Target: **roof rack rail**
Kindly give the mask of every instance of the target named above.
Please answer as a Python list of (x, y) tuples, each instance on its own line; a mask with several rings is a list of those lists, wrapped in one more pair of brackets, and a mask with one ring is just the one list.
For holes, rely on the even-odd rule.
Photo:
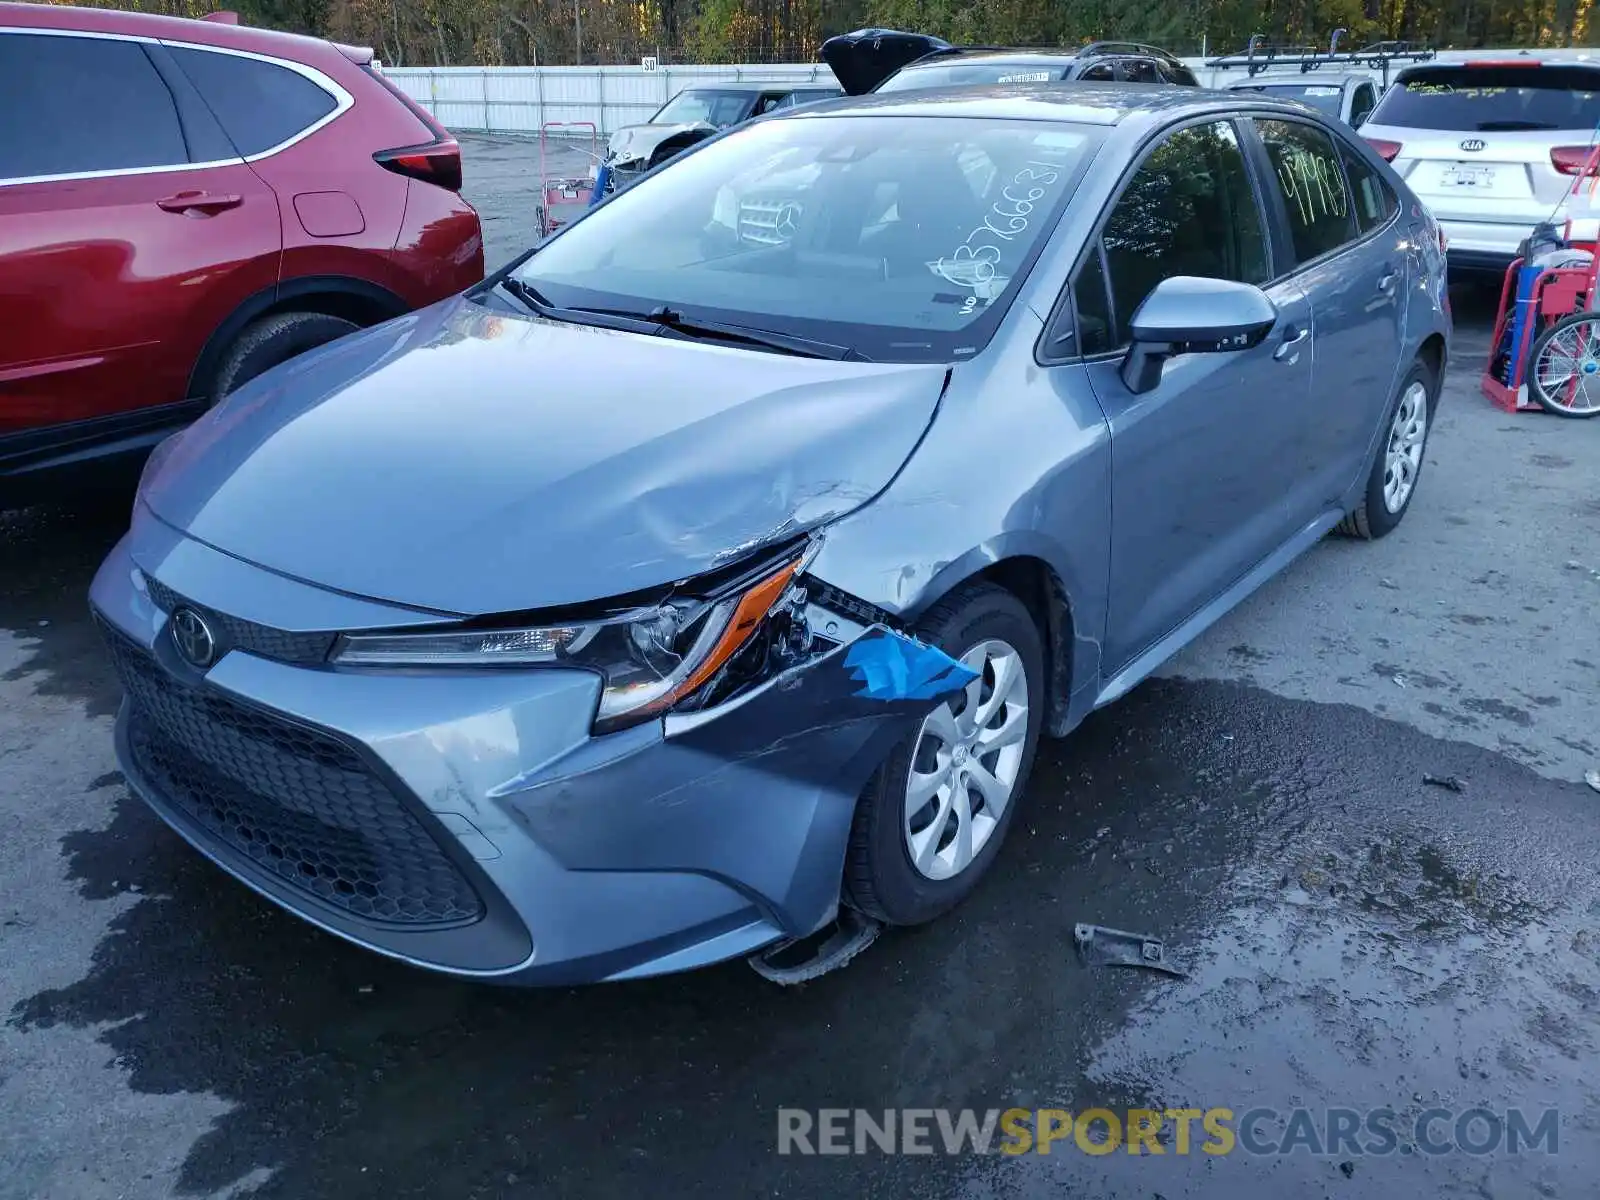
[(1176, 64), (1181, 61), (1171, 52), (1156, 46), (1136, 42), (1107, 40), (1092, 42), (1079, 48), (1076, 53), (1080, 57), (1096, 57), (1127, 54), (1147, 54)]
[(1251, 78), (1273, 68), (1297, 67), (1302, 74), (1332, 66), (1364, 67), (1381, 71), (1386, 88), (1389, 81), (1389, 67), (1396, 62), (1421, 62), (1433, 59), (1437, 52), (1424, 44), (1395, 40), (1375, 42), (1355, 50), (1340, 51), (1339, 43), (1346, 30), (1342, 28), (1333, 31), (1326, 52), (1318, 48), (1269, 43), (1262, 34), (1253, 35), (1243, 51), (1208, 60), (1206, 66), (1214, 69), (1245, 68)]

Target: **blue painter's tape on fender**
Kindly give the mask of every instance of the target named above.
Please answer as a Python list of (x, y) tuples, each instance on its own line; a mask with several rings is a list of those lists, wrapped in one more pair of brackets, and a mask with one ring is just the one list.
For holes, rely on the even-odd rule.
[(939, 649), (881, 627), (873, 627), (850, 647), (845, 660), (855, 680), (861, 684), (856, 695), (883, 701), (912, 700), (936, 700), (953, 695), (978, 677), (976, 672)]

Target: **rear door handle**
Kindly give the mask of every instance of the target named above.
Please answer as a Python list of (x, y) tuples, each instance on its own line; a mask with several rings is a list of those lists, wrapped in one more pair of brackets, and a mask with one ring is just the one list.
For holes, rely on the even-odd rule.
[(1280, 362), (1291, 361), (1298, 356), (1298, 348), (1310, 338), (1311, 334), (1309, 327), (1296, 329), (1292, 327), (1284, 333), (1283, 339), (1272, 355), (1275, 360)]
[(190, 191), (176, 194), (156, 201), (157, 206), (166, 212), (179, 213), (198, 211), (208, 213), (221, 211), (239, 206), (242, 202), (242, 197), (234, 194), (216, 194), (199, 191)]
[(1388, 294), (1398, 277), (1398, 272), (1392, 269), (1386, 269), (1384, 274), (1380, 277), (1377, 283), (1377, 291)]

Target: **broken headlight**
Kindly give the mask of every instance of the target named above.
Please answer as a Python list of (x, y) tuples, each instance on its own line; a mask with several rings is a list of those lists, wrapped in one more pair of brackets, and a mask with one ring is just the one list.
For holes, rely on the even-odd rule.
[(511, 628), (455, 629), (443, 632), (348, 634), (339, 639), (332, 660), (339, 665), (371, 667), (423, 667), (564, 666), (596, 671), (605, 680), (595, 719), (595, 732), (612, 731), (654, 717), (682, 704), (699, 708), (731, 695), (744, 682), (752, 682), (786, 660), (800, 637), (789, 611), (798, 607), (793, 582), (808, 554), (800, 552), (705, 597), (673, 598), (590, 622)]

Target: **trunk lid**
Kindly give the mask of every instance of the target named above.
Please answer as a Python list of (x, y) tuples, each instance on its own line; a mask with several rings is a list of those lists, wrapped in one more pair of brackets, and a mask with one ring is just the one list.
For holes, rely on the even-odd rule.
[(935, 36), (877, 28), (869, 28), (831, 37), (821, 45), (820, 54), (848, 95), (862, 95), (870, 92), (880, 83), (902, 67), (935, 51), (951, 49), (951, 44)]
[(1574, 178), (1558, 170), (1551, 157), (1554, 148), (1589, 145), (1600, 117), (1600, 68), (1571, 64), (1546, 64), (1530, 61), (1440, 64), (1406, 70), (1383, 98), (1361, 132), (1367, 139), (1399, 145), (1391, 161), (1408, 185), (1440, 218), (1522, 223), (1548, 215), (1567, 193)]

